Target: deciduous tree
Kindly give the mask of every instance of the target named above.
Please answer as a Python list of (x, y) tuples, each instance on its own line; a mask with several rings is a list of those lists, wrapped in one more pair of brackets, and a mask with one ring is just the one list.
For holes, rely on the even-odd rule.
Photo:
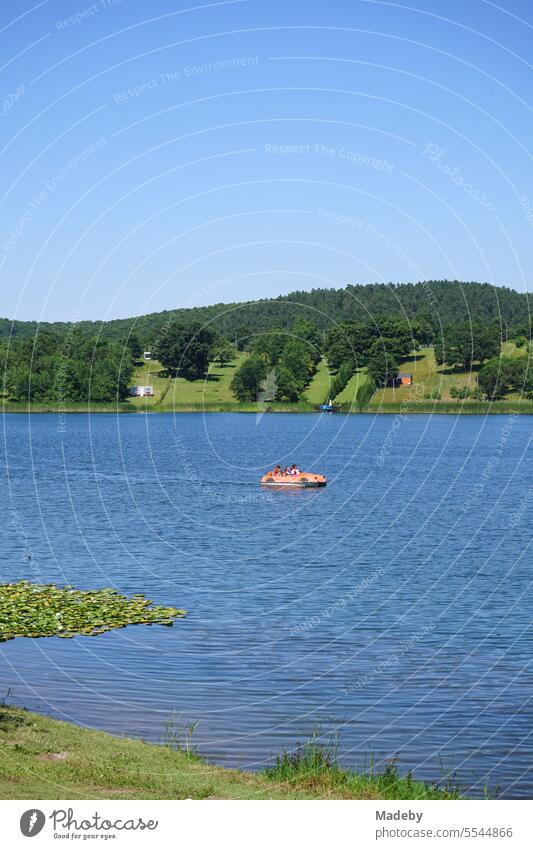
[(178, 372), (187, 379), (193, 379), (203, 376), (207, 371), (212, 352), (214, 340), (214, 333), (208, 328), (196, 323), (187, 325), (183, 324), (171, 324), (161, 336), (155, 347), (157, 357), (165, 368), (174, 373)]

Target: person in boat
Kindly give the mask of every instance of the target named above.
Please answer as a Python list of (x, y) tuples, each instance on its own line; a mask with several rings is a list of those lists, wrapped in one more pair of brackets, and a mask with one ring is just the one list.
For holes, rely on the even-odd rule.
[(274, 477), (275, 476), (279, 476), (282, 474), (282, 470), (280, 465), (278, 463), (274, 468), (272, 473)]
[(291, 475), (298, 475), (301, 473), (296, 465), (297, 464), (293, 464), (291, 468)]
[(287, 466), (284, 473), (285, 476), (289, 476), (292, 474), (290, 466)]

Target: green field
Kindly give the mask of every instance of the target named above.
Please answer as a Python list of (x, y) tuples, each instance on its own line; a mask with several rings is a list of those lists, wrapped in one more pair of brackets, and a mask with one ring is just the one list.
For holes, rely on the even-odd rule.
[[(413, 386), (389, 387), (376, 390), (368, 409), (375, 410), (379, 407), (386, 411), (392, 411), (401, 406), (407, 399), (411, 404), (415, 402), (432, 401), (427, 407), (437, 412), (442, 403), (443, 411), (449, 412), (450, 403), (454, 412), (466, 403), (482, 403), (481, 409), (488, 408), (488, 402), (465, 402), (451, 397), (450, 390), (454, 385), (458, 390), (466, 386), (471, 390), (476, 386), (476, 369), (469, 372), (457, 371), (446, 366), (437, 367), (433, 348), (428, 347), (415, 352), (400, 364), (400, 371), (413, 373)], [(327, 395), (330, 376), (325, 360), (321, 361), (316, 375), (305, 394), (310, 402), (319, 404), (318, 398), (324, 399)], [(355, 403), (355, 398), (359, 387), (366, 378), (366, 369), (362, 368), (356, 371), (343, 390), (333, 400), (347, 410)], [(519, 356), (524, 354), (511, 343), (505, 343), (501, 352), (506, 356)], [(424, 397), (439, 393), (441, 397), (437, 400)], [(509, 400), (515, 400), (516, 394), (509, 394)]]
[(350, 407), (355, 404), (355, 398), (358, 390), (362, 383), (364, 383), (366, 379), (366, 369), (358, 369), (349, 380), (342, 392), (337, 395), (334, 401), (339, 404), (347, 405)]
[[(131, 382), (137, 385), (153, 385), (155, 397), (133, 398), (128, 403), (130, 409), (148, 411), (204, 411), (209, 412), (222, 411), (257, 412), (258, 406), (254, 403), (241, 403), (236, 400), (230, 388), (231, 381), (235, 371), (248, 355), (241, 352), (230, 362), (222, 367), (215, 363), (211, 363), (206, 378), (190, 381), (181, 377), (168, 378), (161, 364), (155, 360), (145, 363), (136, 369)], [(297, 402), (269, 402), (268, 407), (274, 412), (310, 412), (313, 408), (306, 397)], [(327, 390), (328, 380), (326, 363), (322, 360), (320, 376)]]
[[(400, 364), (400, 371), (413, 373), (413, 385), (395, 388), (389, 387), (377, 390), (372, 399), (370, 408), (374, 409), (382, 405), (401, 405), (406, 401), (413, 405), (419, 402), (432, 402), (429, 406), (437, 413), (442, 408), (442, 412), (449, 412), (451, 407), (453, 411), (460, 411), (462, 407), (468, 408), (472, 405), (479, 407), (479, 411), (486, 411), (491, 405), (497, 408), (502, 404), (509, 404), (520, 399), (518, 393), (510, 393), (502, 401), (490, 404), (486, 401), (464, 400), (453, 398), (450, 393), (451, 386), (460, 389), (466, 386), (472, 391), (477, 385), (477, 369), (473, 368), (470, 372), (456, 370), (445, 365), (437, 367), (433, 348), (424, 348), (414, 353)], [(506, 356), (525, 356), (525, 349), (517, 349), (513, 343), (509, 342), (502, 345), (502, 354)], [(533, 404), (525, 399), (519, 401), (524, 407), (533, 409)], [(440, 394), (440, 399), (426, 398), (436, 393)]]
[(120, 738), (0, 704), (0, 794), (3, 799), (282, 799), (437, 799), (458, 798), (456, 789), (441, 790), (407, 776), (401, 777), (395, 768), (363, 775), (340, 769), (331, 758), (331, 749), (308, 744), (291, 754), (280, 757), (269, 773), (250, 773), (235, 769), (227, 769), (209, 764), (194, 753), (190, 736), (178, 725), (170, 723), (161, 745), (148, 744), (140, 740)]
[(207, 376), (198, 380), (190, 381), (180, 377), (174, 378), (168, 378), (160, 362), (153, 360), (145, 363), (136, 369), (132, 378), (132, 384), (141, 385), (153, 385), (155, 397), (139, 398), (132, 398), (130, 403), (132, 407), (148, 410), (153, 408), (171, 410), (180, 407), (215, 405), (223, 403), (236, 403), (235, 399), (230, 390), (230, 384), (235, 371), (247, 354), (240, 353), (236, 358), (222, 368), (214, 363), (210, 364)]

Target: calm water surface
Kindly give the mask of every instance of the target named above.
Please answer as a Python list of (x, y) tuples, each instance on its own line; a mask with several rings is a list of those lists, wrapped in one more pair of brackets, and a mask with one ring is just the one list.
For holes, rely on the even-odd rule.
[[(91, 727), (160, 741), (171, 710), (182, 716), (177, 722), (200, 721), (195, 736), (200, 752), (226, 765), (259, 768), (273, 754), (307, 737), (317, 725), (325, 735), (340, 731), (343, 762), (355, 766), (393, 756), (420, 778), (437, 779), (451, 769), (470, 793), (498, 787), (504, 797), (533, 795), (533, 598), (531, 592), (531, 521), (533, 513), (531, 417), (412, 416), (401, 422), (387, 416), (139, 414), (118, 416), (69, 415), (62, 433), (56, 415), (4, 416), (0, 473), (1, 581), (28, 579), (87, 587), (113, 586), (125, 593), (144, 592), (156, 602), (188, 608), (189, 615), (172, 627), (132, 627), (95, 638), (18, 640), (0, 645), (0, 687), (12, 687), (15, 702)], [(329, 476), (329, 486), (323, 491), (261, 491), (257, 481), (267, 467), (292, 462)]]

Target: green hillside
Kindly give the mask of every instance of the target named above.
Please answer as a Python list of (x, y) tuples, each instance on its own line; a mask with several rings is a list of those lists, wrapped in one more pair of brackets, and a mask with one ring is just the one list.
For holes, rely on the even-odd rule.
[(168, 729), (159, 746), (137, 739), (121, 738), (1, 704), (0, 709), (0, 792), (3, 799), (198, 799), (447, 799), (460, 798), (456, 787), (438, 787), (415, 779), (410, 774), (402, 775), (390, 765), (360, 773), (341, 768), (331, 754), (331, 747), (310, 742), (296, 750), (298, 756), (281, 755), (269, 769), (256, 773), (213, 765), (196, 755), (193, 742), (174, 728), (170, 716)]
[(207, 406), (230, 402), (235, 404), (235, 399), (230, 389), (231, 380), (235, 370), (247, 355), (240, 352), (237, 357), (223, 367), (211, 362), (207, 377), (196, 380), (186, 380), (182, 377), (170, 378), (157, 360), (148, 361), (135, 369), (131, 383), (138, 385), (152, 385), (154, 390), (154, 397), (132, 398), (129, 402), (135, 409), (172, 409), (182, 406)]
[[(433, 348), (427, 347), (413, 353), (401, 363), (401, 371), (413, 374), (413, 384), (396, 387), (377, 388), (367, 408), (370, 413), (378, 411), (392, 413), (407, 409), (411, 412), (463, 412), (482, 413), (486, 412), (503, 413), (516, 410), (525, 413), (533, 414), (533, 402), (517, 391), (508, 391), (501, 400), (491, 402), (457, 397), (458, 392), (466, 387), (471, 391), (475, 389), (477, 384), (477, 368), (467, 371), (437, 365)], [(366, 370), (361, 368), (352, 377), (342, 392), (335, 397), (334, 401), (342, 406), (342, 410), (357, 409), (354, 400)], [(518, 348), (511, 342), (502, 344), (502, 356), (507, 357), (528, 358), (527, 348)], [(456, 396), (452, 396), (452, 388), (456, 389)]]
[(357, 392), (362, 383), (366, 380), (366, 369), (359, 369), (352, 376), (343, 390), (333, 399), (336, 403), (350, 406), (354, 404)]
[(324, 357), (319, 363), (316, 372), (311, 381), (304, 394), (305, 398), (310, 404), (317, 405), (324, 403), (330, 396), (332, 376), (328, 367), (327, 361)]
[[(63, 333), (67, 325), (41, 325), (0, 321), (0, 358), (3, 364), (3, 407), (5, 411), (24, 409), (29, 401), (32, 410), (83, 410), (89, 403), (94, 412), (114, 409), (138, 411), (199, 410), (256, 410), (258, 402), (274, 410), (310, 411), (331, 397), (344, 411), (353, 408), (361, 384), (380, 386), (366, 407), (390, 412), (405, 403), (462, 409), (466, 400), (470, 409), (493, 409), (491, 402), (533, 405), (533, 378), (531, 330), (527, 322), (529, 296), (483, 284), (437, 281), (426, 284), (353, 287), (337, 290), (320, 290), (240, 305), (234, 311), (225, 305), (150, 315), (106, 324), (82, 323)], [(131, 385), (153, 386), (153, 397), (131, 397)], [(391, 386), (398, 371), (413, 373), (413, 385)], [(158, 360), (142, 361), (142, 352), (149, 349), (157, 353)], [(469, 320), (445, 325), (440, 323), (455, 316), (464, 318), (465, 310)], [(398, 298), (406, 314), (398, 316)], [(366, 320), (355, 320), (364, 307)], [(16, 335), (4, 338), (9, 330)]]

